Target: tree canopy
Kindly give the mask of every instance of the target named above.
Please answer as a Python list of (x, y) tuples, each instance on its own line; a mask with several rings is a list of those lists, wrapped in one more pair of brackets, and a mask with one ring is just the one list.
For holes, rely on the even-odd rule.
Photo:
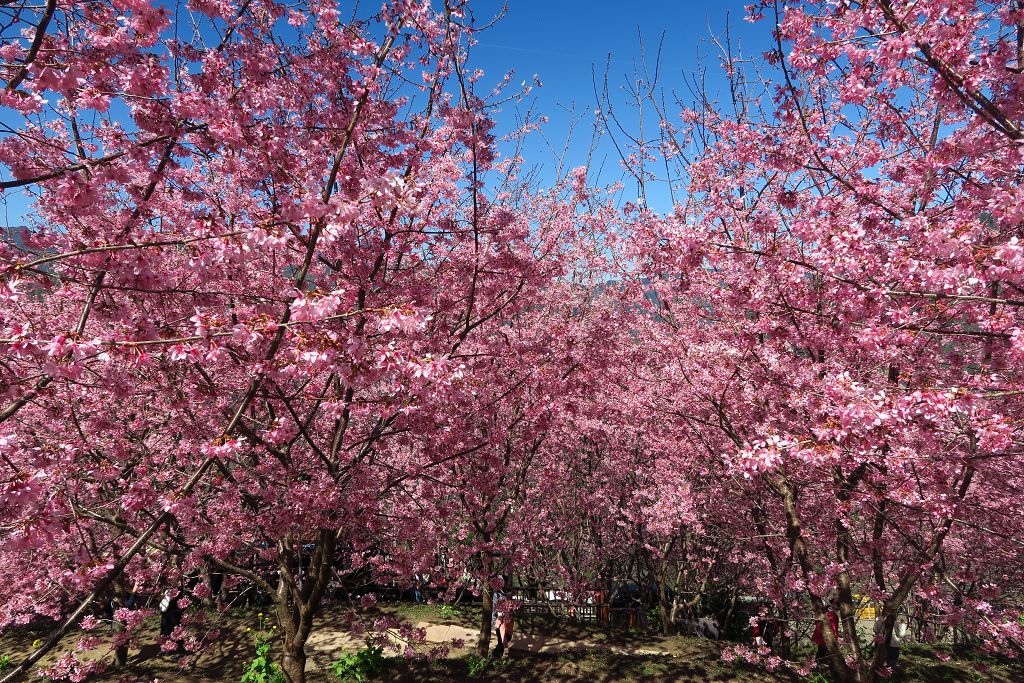
[[(449, 588), (474, 584), (483, 590), (482, 646), (490, 634), (490, 593), (514, 572), (574, 591), (594, 590), (633, 571), (657, 585), (664, 618), (728, 591), (770, 598), (784, 617), (824, 620), (831, 601), (850, 635), (861, 595), (880, 603), (886, 631), (911, 607), (1014, 657), (1022, 652), (1023, 346), (1024, 9), (1017, 2), (758, 2), (748, 10), (777, 41), (754, 73), (737, 61), (724, 62), (733, 100), (721, 106), (700, 95), (670, 112), (657, 92), (638, 93), (630, 106), (658, 112), (659, 136), (623, 140), (623, 166), (642, 188), (657, 165), (685, 190), (668, 213), (618, 200), (579, 167), (543, 186), (500, 142), (494, 114), (503, 92), (481, 92), (471, 50), (477, 30), (465, 0), (405, 0), (357, 10), (329, 1), (190, 2), (173, 8), (141, 0), (2, 2), (0, 190), (32, 193), (31, 224), (0, 243), (0, 629), (49, 618), (53, 636), (3, 681), (30, 666), (102, 602), (114, 605), (121, 646), (144, 615), (128, 594), (177, 586), (208, 598), (210, 571), (253, 585), (272, 600), (284, 640), (282, 668), (291, 683), (304, 680), (306, 642), (332, 581), (359, 574), (407, 586), (422, 572)], [(885, 674), (885, 652), (848, 635), (846, 658), (832, 658), (839, 680), (873, 680)], [(825, 644), (834, 656), (841, 645), (826, 627)]]

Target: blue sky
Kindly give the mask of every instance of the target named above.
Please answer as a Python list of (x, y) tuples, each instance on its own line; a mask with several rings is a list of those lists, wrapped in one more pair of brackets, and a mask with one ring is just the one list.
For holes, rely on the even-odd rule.
[[(509, 0), (504, 17), (477, 37), (479, 41), (470, 54), (470, 66), (487, 72), (480, 85), (485, 93), (511, 69), (516, 71), (516, 84), (538, 77), (543, 86), (533, 90), (526, 102), (505, 104), (497, 114), (499, 135), (515, 129), (517, 117), (530, 106), (550, 119), (541, 132), (531, 135), (524, 152), (530, 163), (539, 167), (538, 181), (548, 185), (555, 177), (556, 159), (569, 138), (566, 168), (584, 164), (595, 119), (594, 73), (603, 78), (607, 66), (611, 96), (624, 123), (630, 128), (638, 124), (623, 86), (634, 78), (641, 61), (640, 38), (644, 37), (646, 61), (652, 66), (661, 41), (661, 87), (670, 95), (676, 91), (686, 98), (683, 74), (692, 75), (702, 62), (707, 68), (707, 85), (712, 93), (725, 87), (719, 71), (720, 54), (709, 38), (712, 32), (723, 38), (728, 24), (733, 45), (749, 57), (757, 57), (770, 47), (770, 21), (751, 24), (745, 21), (744, 3), (750, 0), (724, 0), (717, 2), (634, 0), (619, 1), (533, 0)], [(636, 185), (622, 173), (616, 148), (606, 136), (594, 154), (589, 180), (604, 185), (621, 179), (628, 184), (621, 197), (623, 202), (637, 199)], [(8, 192), (0, 207), (0, 218), (8, 225), (25, 224), (29, 198), (22, 192)], [(472, 4), (477, 24), (485, 24), (502, 11), (502, 0), (474, 0)], [(665, 187), (652, 187), (647, 201), (655, 210), (666, 211), (672, 207)], [(575, 118), (580, 121), (570, 140), (570, 122)], [(652, 122), (648, 116), (645, 125), (649, 130)]]
[[(632, 80), (641, 61), (640, 39), (642, 35), (646, 60), (652, 66), (661, 40), (660, 85), (670, 97), (673, 92), (688, 100), (683, 75), (692, 76), (702, 63), (706, 70), (706, 83), (712, 96), (726, 87), (719, 70), (720, 52), (710, 39), (712, 32), (723, 40), (728, 25), (732, 45), (749, 58), (757, 58), (772, 46), (770, 19), (752, 24), (745, 20), (744, 0), (712, 2), (638, 0), (614, 1), (509, 0), (504, 18), (477, 36), (479, 43), (470, 54), (471, 67), (486, 70), (485, 84), (493, 84), (510, 68), (516, 69), (516, 84), (537, 75), (544, 86), (533, 90), (529, 101), (518, 105), (521, 111), (531, 103), (551, 120), (527, 148), (530, 160), (545, 165), (540, 178), (550, 180), (556, 151), (560, 152), (569, 130), (570, 108), (585, 116), (575, 131), (567, 161), (569, 167), (584, 163), (594, 119), (594, 72), (602, 79), (607, 66), (610, 96), (619, 103), (615, 110), (631, 124), (625, 85)], [(623, 179), (615, 146), (605, 139), (594, 158), (590, 176), (592, 182), (605, 183)], [(476, 21), (481, 25), (501, 10), (501, 0), (481, 0), (473, 5)], [(498, 116), (499, 129), (512, 128), (516, 118), (513, 104), (508, 104)], [(667, 190), (647, 196), (652, 209), (668, 210)], [(630, 186), (623, 194), (623, 200), (636, 199), (635, 182), (627, 181)], [(644, 127), (652, 129), (650, 116)]]

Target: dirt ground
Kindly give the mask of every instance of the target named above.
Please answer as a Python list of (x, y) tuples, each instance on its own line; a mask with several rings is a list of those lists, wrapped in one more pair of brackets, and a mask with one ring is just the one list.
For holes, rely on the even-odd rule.
[[(391, 659), (379, 680), (433, 683), (470, 680), (512, 682), (524, 681), (584, 683), (696, 681), (731, 681), (772, 682), (801, 680), (793, 673), (772, 674), (738, 663), (726, 663), (720, 658), (722, 644), (702, 639), (609, 632), (593, 625), (539, 618), (520, 620), (512, 651), (472, 679), (468, 675), (474, 656), (471, 646), (452, 651), (447, 658), (434, 661)], [(158, 651), (158, 621), (154, 618), (145, 621), (131, 647), (128, 667), (114, 668), (112, 655), (105, 644), (82, 658), (99, 658), (112, 665), (87, 680), (108, 683), (177, 683), (211, 681), (238, 681), (254, 654), (253, 629), (258, 629), (258, 608), (236, 608), (224, 613), (209, 612), (204, 626), (196, 630), (204, 642), (201, 652), (178, 658)], [(1024, 680), (1024, 668), (1007, 663), (976, 659), (942, 662), (926, 647), (909, 648), (894, 681), (992, 681), (1006, 683)], [(307, 671), (311, 682), (337, 680), (326, 666), (342, 653), (359, 648), (361, 643), (344, 629), (340, 606), (326, 611), (308, 645), (309, 661)], [(376, 610), (375, 614), (391, 614), (418, 625), (450, 626), (453, 633), (473, 631), (478, 616), (475, 610), (451, 610), (428, 605), (390, 605)], [(46, 636), (45, 628), (25, 629), (0, 637), (0, 659), (8, 654), (15, 663), (32, 650), (35, 641)], [(66, 636), (61, 646), (43, 658), (42, 666), (54, 663), (66, 650), (73, 649), (82, 632)], [(100, 627), (92, 633), (108, 641), (109, 627)], [(26, 680), (44, 680), (37, 675)]]

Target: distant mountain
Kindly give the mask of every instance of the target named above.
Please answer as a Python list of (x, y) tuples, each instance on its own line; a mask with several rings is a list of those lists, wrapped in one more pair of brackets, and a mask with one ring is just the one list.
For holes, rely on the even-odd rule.
[(0, 240), (14, 245), (19, 251), (27, 251), (26, 238), (29, 233), (29, 228), (26, 226), (0, 226)]

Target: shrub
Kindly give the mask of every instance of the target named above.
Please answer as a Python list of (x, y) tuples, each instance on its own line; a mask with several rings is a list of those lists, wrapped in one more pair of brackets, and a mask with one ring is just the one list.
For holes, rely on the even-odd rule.
[(249, 664), (241, 679), (241, 683), (285, 683), (284, 674), (280, 667), (274, 662), (270, 653), (272, 641), (276, 630), (276, 626), (268, 628), (270, 620), (261, 613), (258, 616), (258, 628), (254, 636), (256, 656)]
[(485, 672), (489, 667), (492, 661), (487, 658), (474, 654), (470, 654), (465, 659), (467, 667), (467, 674), (469, 678), (473, 679), (477, 678)]
[(362, 683), (382, 673), (387, 667), (387, 659), (383, 654), (383, 648), (378, 646), (368, 646), (358, 651), (344, 656), (329, 665), (332, 672), (339, 678), (343, 680), (354, 680)]

